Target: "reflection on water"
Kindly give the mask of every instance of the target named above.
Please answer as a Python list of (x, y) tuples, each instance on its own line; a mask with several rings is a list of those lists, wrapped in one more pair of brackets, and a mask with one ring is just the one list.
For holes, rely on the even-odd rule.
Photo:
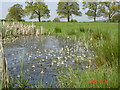
[[(54, 84), (57, 82), (56, 78), (57, 72), (56, 74), (57, 68), (63, 67), (68, 68), (68, 67), (71, 63), (75, 68), (82, 68), (80, 64), (75, 62), (78, 61), (84, 58), (85, 60), (85, 56), (84, 55), (91, 57), (92, 56), (90, 52), (84, 48), (81, 41), (76, 41), (72, 40), (69, 38), (63, 38), (55, 36), (41, 36), (37, 37), (29, 36), (25, 36), (17, 39), (13, 42), (6, 42), (4, 45), (4, 49), (5, 55), (8, 61), (8, 65), (9, 73), (10, 77), (16, 78), (15, 79), (20, 77), (21, 67), (20, 63), (23, 57), (24, 59), (24, 71), (27, 77), (30, 78), (32, 84), (36, 84), (35, 83), (40, 81), (41, 79), (41, 75), (44, 74), (43, 80), (43, 84), (45, 85), (48, 83), (52, 83), (52, 87), (56, 87), (55, 86)], [(76, 56), (77, 58), (77, 59), (75, 58)], [(86, 62), (85, 64), (87, 64)], [(55, 82), (52, 82), (53, 81)]]

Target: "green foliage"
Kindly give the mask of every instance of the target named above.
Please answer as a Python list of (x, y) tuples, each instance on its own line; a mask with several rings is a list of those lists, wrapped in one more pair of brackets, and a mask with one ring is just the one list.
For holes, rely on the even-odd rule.
[(52, 21), (55, 22), (60, 22), (59, 18), (56, 18)]
[(44, 2), (40, 0), (38, 3), (37, 0), (36, 1), (32, 2), (34, 1), (28, 2), (26, 2), (27, 6), (25, 7), (25, 11), (27, 15), (30, 15), (30, 19), (37, 18), (38, 18), (39, 22), (40, 22), (42, 17), (45, 18), (46, 18), (50, 17), (49, 12), (50, 14), (50, 9), (49, 11), (47, 4), (46, 6)]
[(10, 19), (11, 21), (11, 19), (16, 20), (21, 20), (21, 19), (24, 15), (24, 10), (22, 8), (23, 6), (19, 4), (15, 4), (14, 6), (10, 7), (9, 12), (6, 17), (6, 19)]
[(46, 21), (49, 22), (51, 22), (51, 20)]
[(117, 14), (113, 16), (111, 20), (111, 22), (120, 22), (120, 14)]
[(102, 8), (100, 8), (101, 15), (108, 18), (109, 20), (110, 22), (112, 18), (112, 17), (119, 12), (119, 9), (120, 5), (119, 7), (119, 2), (100, 2)]
[(88, 8), (88, 10), (85, 14), (91, 18), (93, 18), (95, 23), (96, 19), (96, 18), (102, 16), (100, 14), (99, 7), (100, 9), (99, 2), (96, 0), (96, 2), (83, 2), (83, 8), (84, 6), (83, 10), (84, 9)]
[(72, 18), (71, 22), (77, 22), (77, 20), (73, 19)]
[(62, 15), (59, 17), (63, 18), (67, 18), (69, 23), (70, 20), (70, 16), (74, 15), (81, 16), (82, 13), (78, 10), (80, 10), (79, 5), (77, 2), (70, 2), (72, 0), (69, 0), (69, 2), (61, 2), (58, 3), (58, 7), (57, 11), (58, 15)]

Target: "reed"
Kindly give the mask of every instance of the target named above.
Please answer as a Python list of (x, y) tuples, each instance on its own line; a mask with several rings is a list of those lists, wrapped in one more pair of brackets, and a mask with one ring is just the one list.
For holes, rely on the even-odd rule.
[(42, 26), (40, 27), (42, 28), (36, 29), (36, 28), (34, 24), (32, 23), (33, 24), (29, 24), (27, 25), (21, 22), (10, 22), (12, 23), (8, 22), (3, 22), (2, 25), (2, 30), (3, 36), (2, 37), (4, 38), (17, 37), (23, 36), (34, 35), (38, 36), (42, 34), (43, 34), (43, 30), (44, 30)]

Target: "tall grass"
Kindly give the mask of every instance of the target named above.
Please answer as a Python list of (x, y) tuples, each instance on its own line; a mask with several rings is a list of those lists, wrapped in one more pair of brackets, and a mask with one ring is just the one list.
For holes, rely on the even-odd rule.
[[(59, 82), (58, 87), (61, 88), (118, 88), (118, 73), (116, 69), (117, 68), (108, 68), (100, 67), (99, 69), (93, 70), (88, 70), (82, 71), (79, 69), (73, 69), (72, 67), (67, 69), (66, 68), (65, 72), (64, 72), (64, 71), (59, 72), (62, 74), (58, 77), (58, 84)], [(95, 80), (97, 82), (95, 83), (90, 83), (91, 80)], [(64, 75), (66, 74), (64, 73), (67, 72), (67, 75)], [(107, 80), (108, 82), (105, 81)]]
[(0, 79), (0, 89), (2, 89), (2, 81)]
[[(64, 88), (118, 88), (118, 41), (117, 32), (115, 33), (112, 32), (114, 31), (105, 30), (101, 30), (97, 29), (99, 30), (93, 30), (93, 32), (89, 33), (85, 33), (84, 38), (81, 40), (87, 44), (86, 48), (90, 47), (95, 51), (95, 57), (94, 55), (95, 61), (94, 63), (97, 65), (98, 68), (96, 69), (90, 70), (92, 69), (85, 70), (81, 72), (80, 73), (80, 69), (74, 70), (72, 67), (67, 69), (68, 70), (63, 69), (58, 73), (62, 74), (58, 77), (59, 85), (59, 87)], [(95, 83), (91, 83), (88, 81), (93, 80), (98, 81)], [(105, 80), (108, 80), (108, 83), (105, 83)], [(86, 32), (85, 31), (83, 28), (82, 31)], [(67, 75), (65, 74), (67, 71)], [(91, 47), (92, 45), (94, 47)], [(101, 82), (102, 81), (104, 82)]]

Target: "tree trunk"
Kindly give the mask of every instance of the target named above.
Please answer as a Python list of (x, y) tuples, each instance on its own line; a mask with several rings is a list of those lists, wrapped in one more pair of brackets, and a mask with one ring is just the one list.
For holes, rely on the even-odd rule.
[(111, 16), (109, 14), (109, 22), (111, 22)]
[(10, 87), (8, 86), (9, 82), (8, 71), (7, 62), (4, 55), (2, 43), (2, 38), (1, 27), (1, 23), (0, 25), (0, 81), (1, 79), (0, 84), (1, 82), (0, 86), (1, 84), (0, 88), (5, 88), (3, 89)]
[(68, 18), (68, 22), (70, 22), (70, 16), (68, 14), (67, 20)]
[(96, 22), (96, 17), (94, 17), (94, 22)]
[(40, 23), (41, 21), (41, 16), (38, 16), (38, 19)]

